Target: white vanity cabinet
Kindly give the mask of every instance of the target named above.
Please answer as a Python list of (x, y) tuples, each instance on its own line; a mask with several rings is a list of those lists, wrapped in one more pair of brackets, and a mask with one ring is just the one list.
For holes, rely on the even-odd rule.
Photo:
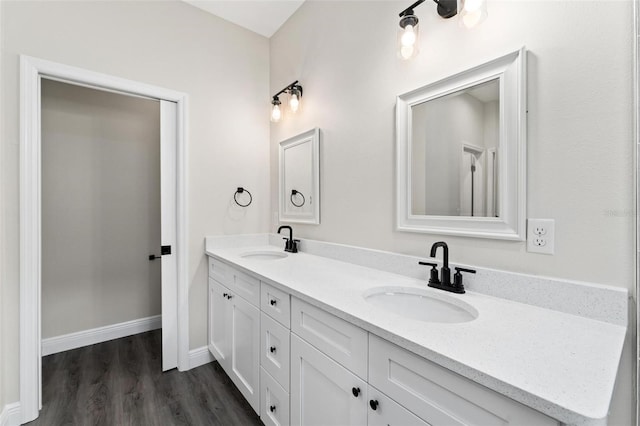
[[(236, 271), (232, 268), (225, 265), (218, 265), (216, 260), (212, 258), (213, 264), (210, 260), (208, 345), (209, 349), (236, 386), (247, 400), (255, 411), (259, 414), (260, 368), (260, 312), (258, 307), (260, 282), (254, 278)], [(212, 270), (226, 269), (226, 273), (221, 277), (228, 282), (222, 284), (212, 277)], [(251, 297), (247, 300), (239, 294)]]
[(294, 334), (291, 335), (291, 345), (291, 421), (291, 425), (319, 425), (334, 426), (355, 425), (366, 425), (367, 419), (367, 386), (366, 382)]
[(221, 284), (210, 278), (209, 281), (208, 312), (208, 349), (216, 359), (225, 371), (229, 371), (230, 361), (229, 353), (231, 349), (229, 328), (230, 313), (230, 305), (227, 298), (229, 290)]
[(260, 361), (261, 367), (260, 416), (263, 423), (268, 426), (288, 426), (290, 422), (289, 398), (291, 365), (290, 360), (290, 295), (264, 282), (261, 285), (260, 305), (261, 311), (261, 350)]
[(212, 258), (209, 262), (209, 324), (208, 347), (225, 371), (267, 426), (309, 425), (370, 426), (460, 426), (513, 425), (560, 426), (559, 422), (375, 335), (312, 304), (292, 296), (287, 292)]
[(367, 421), (367, 332), (317, 307), (293, 297), (291, 309), (291, 424), (296, 425), (366, 425)]
[(374, 335), (369, 336), (369, 384), (383, 392), (431, 425), (465, 426), (512, 425), (558, 426), (558, 422), (536, 411), (469, 380), (438, 365)]
[(371, 386), (351, 372), (294, 334), (292, 338), (291, 405), (291, 425), (328, 425), (343, 426), (347, 425), (370, 426), (431, 426), (381, 392)]
[(419, 418), (401, 405), (397, 403), (380, 391), (369, 385), (368, 390), (368, 402), (369, 408), (367, 426), (430, 426), (428, 423)]
[(368, 333), (364, 330), (317, 307), (293, 297), (292, 301), (291, 314), (292, 332), (296, 334), (317, 348), (322, 352), (360, 377), (366, 380), (367, 374), (367, 363)]

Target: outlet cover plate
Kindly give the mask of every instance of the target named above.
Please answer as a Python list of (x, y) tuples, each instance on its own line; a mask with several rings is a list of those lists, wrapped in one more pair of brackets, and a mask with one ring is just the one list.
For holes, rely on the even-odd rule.
[(527, 252), (538, 253), (553, 255), (554, 253), (555, 227), (555, 221), (552, 219), (528, 219), (527, 224)]

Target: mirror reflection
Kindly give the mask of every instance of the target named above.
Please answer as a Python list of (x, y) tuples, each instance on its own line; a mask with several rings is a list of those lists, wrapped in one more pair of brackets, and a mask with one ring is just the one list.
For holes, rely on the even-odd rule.
[(499, 217), (498, 163), (500, 134), (500, 91), (499, 80), (495, 79), (448, 95), (411, 106), (410, 154), (411, 162), (411, 215), (488, 217)]
[(311, 140), (307, 142), (294, 145), (284, 150), (284, 205), (285, 213), (300, 214), (312, 212), (312, 205), (313, 201), (312, 197), (313, 179), (312, 173), (313, 155)]

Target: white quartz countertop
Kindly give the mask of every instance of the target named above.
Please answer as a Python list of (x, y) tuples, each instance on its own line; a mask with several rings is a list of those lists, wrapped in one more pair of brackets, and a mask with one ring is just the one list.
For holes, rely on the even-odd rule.
[(375, 287), (394, 286), (424, 289), (442, 295), (442, 290), (428, 288), (425, 281), (304, 253), (296, 253), (277, 260), (242, 258), (241, 254), (253, 251), (283, 251), (269, 245), (252, 247), (208, 249), (206, 253), (234, 266), (360, 327), (483, 385), (565, 423), (583, 425), (605, 425), (626, 332), (625, 327), (468, 291), (461, 295), (446, 293), (473, 306), (480, 313), (474, 321), (453, 324), (424, 322), (405, 318), (369, 304), (362, 294)]

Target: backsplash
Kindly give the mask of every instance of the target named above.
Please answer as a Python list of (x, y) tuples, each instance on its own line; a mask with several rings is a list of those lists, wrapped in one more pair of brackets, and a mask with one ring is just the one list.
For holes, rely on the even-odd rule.
[[(522, 274), (478, 267), (456, 263), (454, 258), (450, 264), (476, 269), (477, 274), (465, 276), (465, 286), (468, 290), (496, 297), (624, 326), (628, 324), (628, 291), (622, 288), (584, 282)], [(418, 265), (418, 261), (426, 258), (345, 245), (306, 239), (301, 239), (298, 247), (301, 252), (345, 262), (426, 281), (428, 276), (428, 268)], [(280, 234), (248, 234), (206, 238), (206, 249), (260, 246), (268, 245), (282, 247), (284, 243)]]

